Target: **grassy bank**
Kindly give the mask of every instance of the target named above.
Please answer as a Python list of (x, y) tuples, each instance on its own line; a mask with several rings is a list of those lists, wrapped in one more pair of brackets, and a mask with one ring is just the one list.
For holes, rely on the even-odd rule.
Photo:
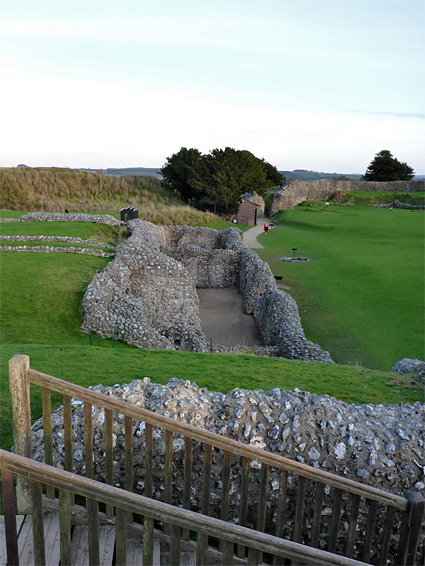
[(86, 212), (90, 211), (118, 213), (123, 206), (133, 206), (139, 209), (139, 218), (156, 224), (173, 225), (184, 224), (193, 226), (202, 225), (209, 225), (215, 228), (224, 228), (230, 225), (215, 215), (200, 211), (182, 203), (178, 197), (165, 189), (158, 178), (138, 175), (122, 177), (113, 177), (95, 173), (69, 169), (15, 168), (0, 168), (0, 208), (8, 210), (62, 212), (66, 209), (72, 212)]
[[(249, 389), (298, 388), (320, 394), (328, 394), (347, 402), (360, 403), (389, 403), (414, 402), (423, 398), (423, 388), (418, 382), (383, 372), (363, 368), (264, 358), (246, 355), (220, 355), (179, 352), (140, 350), (118, 342), (112, 348), (112, 341), (93, 336), (93, 347), (88, 336), (80, 332), (82, 317), (81, 304), (85, 290), (92, 277), (108, 263), (108, 259), (64, 253), (40, 254), (4, 252), (1, 256), (0, 289), (1, 311), (0, 408), (0, 443), (3, 448), (10, 448), (12, 440), (10, 397), (8, 390), (8, 361), (11, 356), (21, 353), (30, 355), (33, 368), (87, 387), (98, 384), (111, 385), (149, 376), (156, 382), (165, 383), (171, 376), (195, 381), (199, 386), (225, 392), (237, 387)], [(86, 223), (45, 222), (41, 223), (12, 223), (0, 224), (3, 233), (30, 235), (66, 235), (114, 243), (119, 235), (117, 229)], [(284, 217), (284, 224), (280, 224), (267, 235), (265, 254), (271, 254), (274, 245), (277, 263), (279, 255), (291, 254), (295, 235), (304, 230), (305, 219), (295, 217), (290, 234)], [(40, 392), (35, 387), (32, 409), (33, 421), (41, 416)], [(324, 225), (323, 229), (309, 228), (307, 234), (314, 234), (305, 241), (318, 239), (316, 233), (330, 234), (334, 230)], [(275, 274), (282, 266), (286, 280), (286, 268), (305, 267), (276, 263)], [(315, 262), (309, 262), (306, 266), (323, 263), (318, 251)], [(62, 401), (54, 396), (54, 402), (57, 406)], [(296, 241), (301, 252), (305, 249)], [(338, 323), (334, 315), (332, 324)], [(293, 270), (296, 275), (304, 272)], [(338, 242), (341, 235), (336, 231)]]
[[(112, 341), (103, 341), (97, 346), (90, 346), (85, 336), (85, 345), (3, 344), (0, 363), (0, 402), (1, 406), (0, 429), (1, 447), (8, 449), (12, 443), (10, 397), (8, 389), (8, 359), (19, 352), (30, 355), (32, 368), (86, 387), (98, 384), (109, 385), (125, 383), (148, 376), (155, 382), (164, 384), (172, 377), (190, 380), (213, 391), (227, 392), (235, 388), (268, 390), (276, 387), (292, 391), (295, 387), (319, 394), (328, 394), (350, 403), (389, 403), (414, 402), (421, 399), (421, 387), (417, 382), (382, 372), (363, 368), (279, 359), (262, 358), (246, 355), (228, 355), (165, 351), (141, 350), (119, 343), (112, 349)], [(39, 388), (33, 386), (32, 417), (34, 421), (41, 416), (41, 397)], [(62, 403), (59, 396), (54, 398), (55, 407)]]
[[(289, 291), (298, 304), (304, 329), (308, 337), (329, 351), (336, 362), (389, 370), (394, 361), (403, 357), (423, 358), (424, 314), (424, 219), (422, 211), (379, 209), (362, 206), (338, 206), (311, 205), (300, 206), (281, 214), (275, 220), (277, 227), (266, 236), (262, 235), (258, 240), (267, 248), (258, 252), (271, 265), (274, 275), (283, 275), (283, 282), (292, 287)], [(281, 257), (293, 255), (292, 248), (298, 248), (297, 255), (309, 258), (309, 262), (293, 263), (282, 262)]]

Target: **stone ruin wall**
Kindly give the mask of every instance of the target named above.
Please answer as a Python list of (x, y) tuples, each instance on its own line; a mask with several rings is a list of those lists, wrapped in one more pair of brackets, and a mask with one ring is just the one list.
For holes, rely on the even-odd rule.
[(269, 215), (277, 214), (281, 210), (292, 208), (306, 200), (319, 200), (329, 198), (334, 192), (355, 191), (402, 191), (411, 192), (415, 191), (420, 192), (425, 191), (425, 180), (402, 181), (382, 182), (347, 180), (343, 181), (329, 179), (321, 181), (292, 181), (282, 190), (277, 191), (274, 195)]
[[(83, 302), (84, 318), (82, 328), (85, 332), (92, 331), (104, 337), (112, 337), (116, 330), (116, 338), (142, 348), (191, 350), (205, 352), (209, 350), (206, 338), (202, 332), (196, 287), (237, 287), (242, 298), (243, 311), (256, 317), (265, 345), (276, 347), (278, 355), (291, 358), (333, 363), (330, 354), (306, 339), (301, 324), (296, 303), (287, 293), (277, 289), (274, 277), (267, 263), (262, 261), (257, 254), (243, 244), (240, 232), (236, 227), (219, 231), (209, 228), (178, 226), (160, 227), (137, 219), (127, 223), (132, 236), (118, 248), (115, 258), (102, 273), (97, 274), (87, 289)], [(265, 293), (260, 308), (256, 307), (259, 292)]]

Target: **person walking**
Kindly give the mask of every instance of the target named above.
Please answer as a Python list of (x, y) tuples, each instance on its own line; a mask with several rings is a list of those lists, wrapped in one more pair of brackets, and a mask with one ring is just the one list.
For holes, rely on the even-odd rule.
[(264, 232), (266, 235), (269, 229), (269, 225), (268, 222), (265, 222), (264, 227)]

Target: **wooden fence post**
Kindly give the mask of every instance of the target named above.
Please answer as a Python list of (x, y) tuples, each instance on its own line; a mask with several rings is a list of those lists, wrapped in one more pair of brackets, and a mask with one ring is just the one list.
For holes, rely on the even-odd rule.
[(406, 498), (409, 502), (409, 524), (407, 545), (407, 564), (414, 564), (420, 535), (423, 523), (425, 511), (425, 498), (418, 492), (411, 492), (406, 494)]
[[(13, 421), (14, 447), (15, 453), (31, 459), (31, 421), (30, 398), (30, 384), (28, 379), (27, 372), (30, 366), (30, 360), (29, 356), (23, 355), (14, 355), (9, 362), (9, 386), (12, 397)], [(31, 512), (31, 501), (29, 481), (24, 478), (18, 476), (16, 488), (17, 512), (20, 514), (26, 514)]]

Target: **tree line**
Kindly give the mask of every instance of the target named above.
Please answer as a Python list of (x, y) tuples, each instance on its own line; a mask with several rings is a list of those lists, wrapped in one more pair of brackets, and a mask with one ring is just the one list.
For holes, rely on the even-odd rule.
[(246, 150), (239, 150), (229, 147), (222, 149), (214, 149), (207, 154), (202, 154), (198, 149), (182, 147), (178, 152), (167, 158), (166, 162), (160, 171), (163, 177), (163, 185), (175, 193), (179, 193), (182, 199), (192, 205), (205, 209), (213, 209), (216, 213), (227, 214), (232, 214), (238, 211), (241, 196), (246, 193), (256, 193), (261, 196), (265, 195), (267, 189), (280, 183), (284, 180), (283, 176), (277, 171), (276, 167)]

